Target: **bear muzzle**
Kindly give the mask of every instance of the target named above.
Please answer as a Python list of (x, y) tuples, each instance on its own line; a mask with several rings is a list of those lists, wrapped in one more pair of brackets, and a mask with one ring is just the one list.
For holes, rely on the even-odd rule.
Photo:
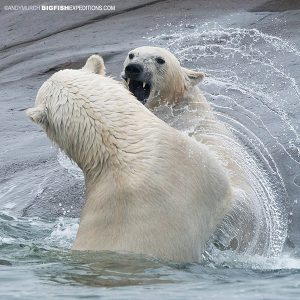
[(151, 91), (151, 78), (150, 74), (147, 73), (149, 72), (145, 72), (143, 65), (136, 63), (131, 63), (126, 66), (122, 75), (121, 76), (125, 81), (127, 84), (128, 88), (133, 95), (143, 104), (145, 104), (150, 95)]

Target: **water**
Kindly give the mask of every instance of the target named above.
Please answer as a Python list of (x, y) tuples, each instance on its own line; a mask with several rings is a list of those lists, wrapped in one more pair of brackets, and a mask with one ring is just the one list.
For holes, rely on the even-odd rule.
[(76, 233), (78, 219), (62, 217), (53, 222), (43, 220), (35, 218), (17, 218), (0, 214), (0, 247), (1, 251), (0, 270), (1, 283), (0, 288), (0, 294), (3, 299), (18, 299), (12, 295), (17, 294), (23, 299), (36, 299), (47, 290), (44, 298), (49, 299), (53, 297), (77, 299), (96, 298), (101, 295), (109, 299), (131, 299), (136, 298), (153, 299), (159, 296), (168, 299), (181, 299), (188, 294), (197, 299), (223, 299), (224, 295), (240, 299), (252, 299), (256, 295), (263, 295), (267, 298), (278, 299), (285, 295), (285, 291), (289, 289), (289, 294), (283, 299), (291, 299), (299, 291), (300, 267), (300, 260), (296, 255), (285, 254), (280, 257), (267, 259), (257, 256), (236, 255), (230, 251), (214, 253), (214, 257), (206, 258), (202, 264), (175, 264), (163, 262), (142, 256), (104, 252), (105, 253), (73, 253), (68, 250)]
[[(218, 116), (234, 134), (239, 142), (228, 141), (227, 144), (239, 165), (243, 165), (246, 175), (256, 193), (248, 199), (238, 195), (241, 199), (237, 201), (236, 210), (225, 222), (220, 230), (223, 235), (220, 239), (225, 246), (234, 241), (240, 245), (247, 236), (249, 229), (244, 223), (250, 217), (255, 225), (251, 236), (244, 252), (254, 255), (260, 248), (260, 254), (267, 256), (272, 256), (280, 254), (287, 234), (287, 207), (288, 191), (279, 166), (272, 152), (277, 148), (282, 152), (288, 167), (291, 168), (299, 162), (299, 143), (298, 124), (289, 117), (293, 112), (288, 110), (288, 101), (298, 101), (300, 93), (297, 83), (278, 62), (279, 58), (283, 55), (291, 55), (297, 58), (300, 54), (298, 50), (281, 39), (261, 33), (256, 29), (226, 28), (216, 23), (207, 23), (199, 25), (182, 23), (177, 26), (168, 23), (169, 28), (162, 35), (149, 37), (149, 40), (155, 45), (166, 47), (178, 57), (184, 65), (189, 65), (205, 71), (208, 76), (203, 85), (206, 98), (210, 101)], [(181, 113), (160, 108), (156, 113), (177, 129), (184, 130), (193, 137), (197, 132), (197, 119), (182, 125)], [(268, 123), (276, 118), (276, 126)], [(249, 202), (245, 207), (245, 201)]]
[(257, 295), (266, 299), (291, 299), (299, 293), (300, 283), (300, 259), (294, 254), (286, 254), (279, 257), (266, 259), (259, 256), (238, 255), (230, 251), (214, 253), (212, 257), (206, 258), (202, 264), (180, 264), (168, 263), (137, 255), (121, 254), (105, 252), (101, 253), (72, 253), (69, 249), (76, 234), (78, 219), (62, 217), (53, 222), (31, 218), (17, 218), (0, 214), (0, 248), (1, 252), (0, 267), (0, 276), (1, 280), (0, 291), (1, 299), (39, 299), (42, 294), (45, 299), (80, 299), (95, 298), (102, 296), (108, 299), (156, 299), (162, 297), (169, 299), (181, 299), (188, 295), (197, 299), (224, 299), (224, 295), (237, 299), (252, 299)]
[[(300, 158), (299, 120), (296, 116), (300, 94), (298, 84), (284, 64), (284, 59), (299, 60), (299, 51), (296, 47), (275, 36), (264, 34), (256, 29), (245, 29), (214, 23), (188, 24), (184, 22), (156, 28), (149, 32), (146, 38), (148, 42), (170, 49), (185, 66), (205, 71), (207, 76), (201, 87), (219, 117), (234, 133), (238, 142), (229, 145), (236, 156), (247, 168), (247, 173), (255, 190), (255, 196), (250, 206), (254, 224), (254, 233), (244, 251), (222, 250), (211, 241), (201, 264), (176, 264), (124, 253), (79, 253), (70, 251), (78, 226), (78, 213), (82, 205), (82, 193), (58, 192), (58, 186), (63, 190), (69, 181), (75, 182), (77, 188), (82, 190), (82, 172), (61, 153), (45, 162), (45, 171), (33, 175), (34, 169), (25, 170), (16, 176), (10, 176), (1, 186), (0, 202), (2, 209), (0, 220), (0, 299), (40, 299), (41, 295), (46, 299), (85, 299), (89, 298), (122, 299), (181, 299), (185, 298), (202, 299), (298, 299), (300, 291), (300, 259), (298, 249), (292, 249), (284, 242), (289, 239), (288, 227), (293, 218), (293, 204), (297, 202), (299, 194), (293, 192)], [(197, 120), (184, 124), (181, 118), (181, 112), (167, 110), (157, 112), (172, 125), (192, 136), (197, 128)], [(226, 221), (220, 229), (224, 235), (215, 237), (225, 243), (233, 237), (241, 238), (237, 224), (243, 220)], [(259, 255), (254, 252), (258, 247), (262, 248)]]

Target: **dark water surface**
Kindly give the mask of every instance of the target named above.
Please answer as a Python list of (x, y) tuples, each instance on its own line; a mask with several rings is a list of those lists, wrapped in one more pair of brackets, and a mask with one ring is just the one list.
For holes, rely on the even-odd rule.
[[(2, 6), (19, 2), (2, 0), (0, 15), (0, 97), (1, 101), (0, 118), (0, 299), (136, 299), (181, 299), (185, 298), (206, 299), (300, 299), (300, 140), (299, 136), (300, 116), (300, 57), (300, 6), (299, 1), (155, 1), (134, 0), (102, 3), (116, 5), (115, 12), (82, 12), (3, 11)], [(69, 251), (78, 227), (80, 210), (84, 202), (84, 190), (82, 174), (65, 156), (54, 148), (39, 128), (26, 119), (24, 110), (32, 105), (39, 86), (55, 71), (66, 67), (79, 68), (90, 54), (99, 53), (104, 57), (108, 73), (118, 78), (122, 68), (121, 64), (129, 50), (141, 45), (155, 45), (169, 48), (180, 60), (184, 66), (204, 71), (208, 75), (200, 87), (220, 118), (235, 134), (240, 148), (232, 147), (232, 151), (239, 151), (247, 166), (249, 177), (259, 196), (254, 204), (256, 228), (267, 228), (265, 235), (269, 246), (261, 256), (251, 254), (257, 244), (255, 240), (249, 241), (248, 250), (243, 254), (220, 250), (210, 245), (202, 263), (182, 265), (159, 261), (146, 257), (112, 253), (78, 253)], [(181, 113), (163, 108), (156, 113), (173, 126), (189, 134), (197, 127), (197, 121), (183, 122)], [(83, 4), (74, 0), (63, 3)], [(41, 4), (34, 0), (29, 4)], [(58, 3), (53, 0), (47, 4)]]

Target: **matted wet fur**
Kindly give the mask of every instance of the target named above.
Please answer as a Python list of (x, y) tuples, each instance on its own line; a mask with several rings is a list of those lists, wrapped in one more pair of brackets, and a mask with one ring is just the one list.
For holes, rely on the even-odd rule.
[(141, 104), (122, 85), (111, 78), (104, 76), (105, 68), (102, 59), (98, 56), (91, 56), (82, 70), (64, 70), (56, 73), (42, 85), (37, 95), (35, 106), (27, 110), (27, 114), (31, 119), (42, 127), (50, 139), (78, 164), (84, 173), (86, 189), (86, 202), (82, 212), (78, 232), (73, 246), (73, 250), (100, 250), (125, 251), (144, 254), (164, 259), (184, 262), (199, 261), (206, 242), (231, 206), (232, 197), (230, 184), (225, 171), (207, 147), (171, 127), (159, 119)]
[[(146, 84), (145, 89), (150, 86), (150, 91), (139, 93), (137, 99), (164, 121), (180, 130), (186, 131), (200, 142), (208, 146), (211, 152), (214, 152), (229, 174), (231, 185), (234, 189), (234, 195), (235, 202), (230, 213), (226, 217), (216, 234), (219, 246), (223, 249), (235, 249), (242, 252), (246, 251), (255, 254), (264, 253), (269, 246), (268, 240), (264, 238), (266, 227), (260, 225), (257, 220), (256, 213), (257, 196), (245, 171), (245, 167), (239, 146), (232, 133), (216, 116), (210, 104), (205, 98), (197, 85), (205, 76), (204, 72), (190, 70), (181, 66), (176, 57), (165, 48), (145, 46), (130, 50), (124, 62), (124, 66), (121, 75), (124, 84), (135, 96), (136, 92), (132, 83), (138, 81)], [(257, 241), (255, 249), (249, 249), (249, 243), (253, 240)], [(190, 128), (194, 128), (192, 133)]]

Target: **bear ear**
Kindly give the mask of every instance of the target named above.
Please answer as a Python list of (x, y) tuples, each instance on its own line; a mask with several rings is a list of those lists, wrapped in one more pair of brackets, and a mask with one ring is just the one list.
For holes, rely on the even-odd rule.
[(196, 85), (204, 79), (205, 75), (203, 72), (200, 72), (192, 70), (185, 68), (182, 67), (182, 69), (185, 74), (190, 82), (192, 86)]
[(106, 72), (105, 73), (106, 68), (105, 67), (104, 62), (101, 56), (97, 55), (91, 55), (87, 60), (83, 68), (81, 69), (97, 74), (102, 75), (104, 76)]
[(34, 122), (38, 124), (44, 124), (48, 121), (47, 120), (46, 108), (41, 106), (38, 106), (27, 109), (26, 112), (27, 116)]

